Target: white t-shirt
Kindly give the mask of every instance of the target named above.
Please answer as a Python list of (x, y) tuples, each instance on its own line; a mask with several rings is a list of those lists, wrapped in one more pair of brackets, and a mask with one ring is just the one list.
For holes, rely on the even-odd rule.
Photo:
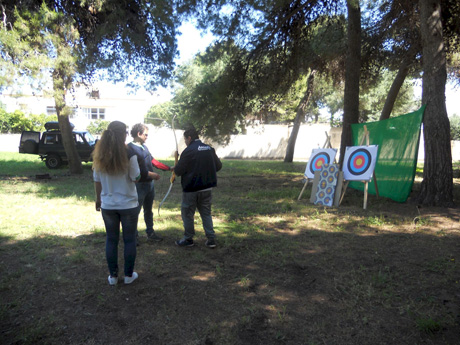
[(129, 169), (128, 174), (110, 175), (93, 170), (93, 178), (95, 182), (100, 182), (102, 186), (101, 199), (101, 209), (130, 209), (138, 206), (138, 196), (134, 181), (140, 176), (140, 171), (137, 159), (135, 155), (130, 158), (129, 165)]

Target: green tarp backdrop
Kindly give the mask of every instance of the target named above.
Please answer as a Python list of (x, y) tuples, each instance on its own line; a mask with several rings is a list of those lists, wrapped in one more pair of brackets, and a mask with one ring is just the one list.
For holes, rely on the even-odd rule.
[[(398, 202), (405, 202), (409, 196), (411, 191), (415, 176), (418, 153), (420, 139), (421, 127), (425, 105), (421, 108), (414, 112), (396, 117), (381, 121), (351, 125), (353, 137), (353, 145), (358, 146), (364, 134), (364, 125), (366, 125), (369, 135), (369, 145), (379, 145), (378, 154), (378, 158), (375, 169), (375, 175), (380, 196), (387, 197)], [(350, 182), (349, 186), (355, 189), (364, 190), (364, 184), (360, 182)], [(375, 195), (375, 188), (373, 180), (368, 186), (368, 193)]]

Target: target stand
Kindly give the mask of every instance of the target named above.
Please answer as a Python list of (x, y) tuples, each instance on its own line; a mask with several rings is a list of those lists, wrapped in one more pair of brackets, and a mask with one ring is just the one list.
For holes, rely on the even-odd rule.
[(325, 143), (323, 144), (323, 148), (332, 148), (331, 140), (331, 136), (329, 135), (327, 131), (325, 131), (326, 139)]
[(310, 180), (313, 181), (315, 177), (315, 172), (321, 170), (321, 166), (325, 164), (331, 164), (335, 161), (335, 157), (337, 153), (337, 149), (331, 148), (330, 138), (326, 131), (326, 136), (327, 138), (324, 146), (330, 146), (323, 148), (313, 149), (304, 174), (305, 181), (302, 189), (297, 199), (300, 200), (302, 195)]
[[(368, 189), (368, 183), (373, 179), (375, 184), (376, 196), (379, 196), (378, 192), (377, 181), (374, 171), (377, 159), (378, 145), (369, 145), (369, 133), (366, 126), (364, 126), (364, 135), (360, 143), (360, 146), (356, 146), (346, 147), (346, 149), (343, 164), (343, 174), (344, 184), (339, 203), (341, 203), (345, 194), (347, 188), (350, 181), (359, 181), (364, 183), (364, 196), (363, 209), (367, 209)], [(363, 146), (364, 141), (366, 141), (366, 145)]]

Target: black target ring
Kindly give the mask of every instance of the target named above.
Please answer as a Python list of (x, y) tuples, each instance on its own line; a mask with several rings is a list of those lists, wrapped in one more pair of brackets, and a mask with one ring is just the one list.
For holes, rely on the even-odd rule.
[(353, 152), (349, 157), (347, 164), (348, 171), (355, 176), (363, 175), (371, 167), (372, 159), (371, 153), (365, 148), (360, 148)]

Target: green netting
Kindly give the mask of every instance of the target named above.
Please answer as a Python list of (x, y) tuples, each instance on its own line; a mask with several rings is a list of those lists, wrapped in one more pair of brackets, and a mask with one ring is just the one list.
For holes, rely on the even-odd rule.
[[(405, 202), (409, 196), (411, 191), (415, 175), (420, 137), (420, 131), (425, 105), (415, 112), (381, 121), (352, 125), (353, 145), (359, 145), (364, 133), (364, 125), (366, 125), (369, 135), (369, 145), (379, 145), (378, 154), (378, 158), (375, 169), (375, 176), (377, 183), (379, 195), (390, 198), (398, 202)], [(360, 182), (350, 182), (349, 186), (355, 189), (364, 190), (364, 184)], [(374, 181), (371, 181), (368, 186), (368, 193), (376, 195)]]

